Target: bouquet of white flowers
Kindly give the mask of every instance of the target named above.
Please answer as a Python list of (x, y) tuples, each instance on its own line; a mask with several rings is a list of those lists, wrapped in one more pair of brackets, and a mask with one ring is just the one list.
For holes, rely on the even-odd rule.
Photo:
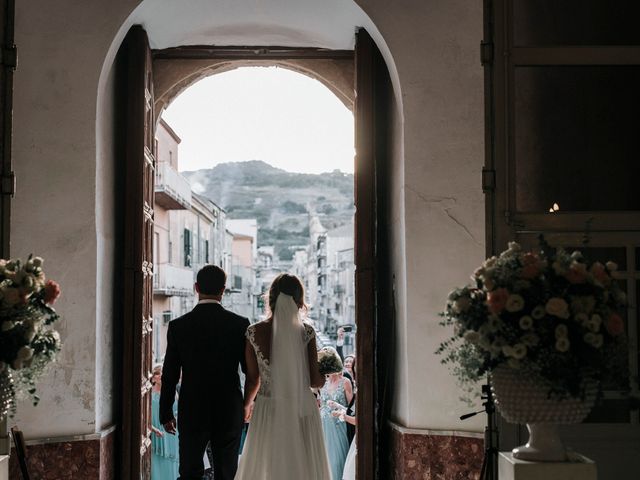
[(570, 253), (562, 249), (552, 249), (541, 236), (538, 251), (524, 252), (518, 243), (510, 243), (509, 248), (498, 256), (490, 258), (473, 274), (474, 285), (456, 289), (450, 294), (441, 325), (453, 328), (454, 335), (441, 344), (436, 353), (444, 355), (443, 363), (449, 364), (463, 387), (469, 392), (484, 375), (501, 365), (541, 379), (548, 389), (549, 395), (580, 397), (584, 395), (584, 378), (601, 381), (612, 358), (624, 351), (624, 322), (621, 313), (625, 304), (625, 296), (612, 276), (618, 267), (613, 263), (588, 262), (578, 250)]
[(8, 411), (15, 412), (17, 394), (27, 392), (36, 405), (39, 399), (36, 393), (35, 382), (61, 347), (60, 335), (51, 325), (60, 317), (51, 306), (60, 295), (60, 287), (56, 282), (46, 279), (42, 266), (43, 258), (30, 256), (24, 264), (19, 260), (0, 260), (0, 418), (4, 417)]

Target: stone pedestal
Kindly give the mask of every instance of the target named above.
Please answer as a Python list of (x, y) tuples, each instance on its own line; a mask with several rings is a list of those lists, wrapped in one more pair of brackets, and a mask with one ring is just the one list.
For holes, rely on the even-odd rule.
[(564, 462), (531, 462), (515, 459), (510, 452), (500, 452), (498, 462), (498, 471), (500, 480), (597, 480), (597, 471), (595, 462), (583, 456), (576, 454), (570, 455), (570, 461)]
[(8, 480), (9, 478), (9, 456), (5, 455), (0, 455), (0, 480)]

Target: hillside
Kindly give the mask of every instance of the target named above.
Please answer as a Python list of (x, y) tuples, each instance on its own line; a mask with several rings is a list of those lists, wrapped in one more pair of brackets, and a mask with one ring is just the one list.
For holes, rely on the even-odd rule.
[(308, 221), (310, 212), (317, 213), (323, 225), (327, 228), (333, 228), (348, 223), (354, 212), (353, 200), (354, 176), (337, 171), (319, 174), (305, 174), (288, 172), (274, 167), (262, 161), (255, 161), (224, 163), (210, 169), (186, 172), (181, 172), (191, 183), (193, 190), (209, 198), (227, 211), (228, 218), (257, 218), (259, 227), (258, 246), (273, 244), (283, 260), (288, 258), (287, 248), (294, 245), (306, 245), (309, 240)]

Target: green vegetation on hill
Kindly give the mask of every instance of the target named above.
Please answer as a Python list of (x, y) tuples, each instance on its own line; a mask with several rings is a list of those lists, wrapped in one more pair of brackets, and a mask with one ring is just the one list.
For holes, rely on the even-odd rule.
[(258, 238), (258, 246), (273, 245), (282, 260), (291, 259), (292, 252), (289, 247), (309, 244), (309, 212), (316, 213), (325, 227), (329, 229), (337, 227), (349, 222), (353, 214), (354, 179), (352, 174), (336, 171), (319, 174), (305, 174), (288, 172), (274, 167), (262, 161), (255, 160), (246, 162), (235, 162), (219, 164), (215, 168), (182, 173), (191, 183), (193, 190), (207, 197), (226, 210), (228, 218), (234, 219), (245, 218), (257, 218), (259, 227)]

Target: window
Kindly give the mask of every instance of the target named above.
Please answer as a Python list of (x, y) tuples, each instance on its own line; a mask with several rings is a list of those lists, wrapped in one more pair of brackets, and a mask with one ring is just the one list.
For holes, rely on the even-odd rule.
[(205, 240), (205, 252), (204, 250), (205, 256), (205, 263), (208, 264), (209, 264), (210, 259), (209, 258), (209, 240)]
[(243, 282), (241, 281), (243, 280), (241, 276), (237, 275), (234, 275), (234, 289), (239, 290), (241, 290)]
[(185, 228), (183, 238), (184, 236), (184, 267), (192, 267), (192, 256), (193, 252), (192, 241), (192, 233), (189, 229)]

